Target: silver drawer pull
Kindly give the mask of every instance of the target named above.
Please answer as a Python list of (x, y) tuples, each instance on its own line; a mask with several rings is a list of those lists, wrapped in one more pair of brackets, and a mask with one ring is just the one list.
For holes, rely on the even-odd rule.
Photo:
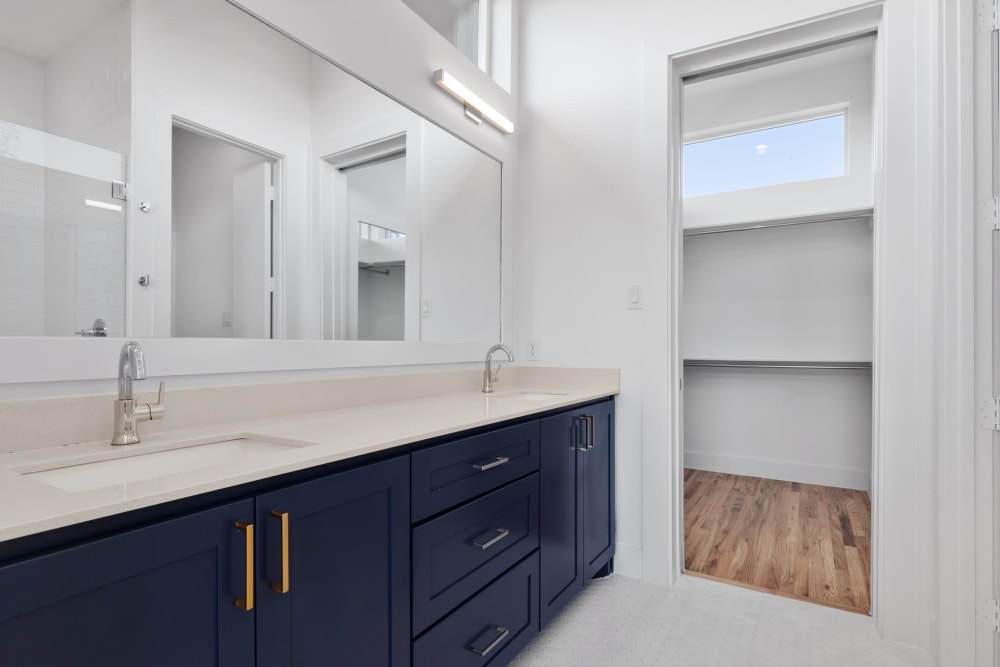
[(473, 468), (478, 471), (484, 471), (492, 469), (505, 464), (509, 463), (509, 458), (505, 456), (499, 456), (490, 462), (473, 464)]
[[(493, 628), (485, 631), (476, 638), (473, 643), (468, 646), (469, 650), (479, 655), (484, 657), (497, 647), (508, 636), (510, 631), (506, 628), (498, 626), (493, 626)], [(483, 640), (485, 635), (491, 634), (498, 631), (498, 636), (484, 648), (479, 648), (475, 645)]]
[[(508, 536), (510, 531), (504, 528), (497, 528), (489, 531), (475, 538), (472, 544), (484, 550), (492, 546)], [(491, 534), (494, 536), (486, 541), (483, 541), (484, 538), (488, 538)]]

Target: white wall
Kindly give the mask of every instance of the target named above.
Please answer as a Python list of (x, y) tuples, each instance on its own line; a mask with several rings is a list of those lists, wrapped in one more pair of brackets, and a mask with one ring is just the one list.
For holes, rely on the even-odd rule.
[(354, 169), (347, 172), (348, 204), (349, 209), (373, 214), (372, 218), (364, 221), (406, 234), (406, 158), (399, 158)]
[(872, 222), (868, 219), (852, 220), (723, 233), (686, 236), (684, 242), (684, 303), (681, 332), (684, 358), (759, 360), (842, 361), (872, 361), (873, 273)]
[(687, 367), (685, 371), (684, 408), (684, 467), (735, 474), (870, 491), (871, 481), (872, 385), (871, 372), (864, 370), (794, 370)]
[(421, 183), (420, 274), (420, 298), (432, 301), (431, 315), (422, 315), (420, 323), (420, 341), (492, 340), (500, 337), (500, 276), (498, 264), (484, 263), (480, 257), (501, 257), (500, 195), (501, 165), (479, 151), (459, 141), (438, 127), (426, 121), (422, 123)]

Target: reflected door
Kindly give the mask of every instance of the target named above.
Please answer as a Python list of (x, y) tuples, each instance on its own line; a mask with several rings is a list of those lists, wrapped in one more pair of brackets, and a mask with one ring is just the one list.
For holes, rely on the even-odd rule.
[(237, 139), (214, 136), (177, 126), (173, 128), (172, 167), (172, 335), (180, 337), (272, 338), (273, 280), (272, 250), (274, 197), (273, 178), (274, 167), (271, 158), (236, 144)]
[(273, 271), (271, 259), (272, 217), (273, 206), (271, 168), (270, 162), (259, 162), (238, 171), (233, 177), (233, 302), (232, 321), (233, 337), (246, 338), (272, 338)]

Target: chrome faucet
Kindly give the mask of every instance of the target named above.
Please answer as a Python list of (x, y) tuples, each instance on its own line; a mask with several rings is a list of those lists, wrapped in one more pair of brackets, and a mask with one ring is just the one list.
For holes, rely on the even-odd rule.
[(502, 351), (507, 355), (508, 361), (513, 362), (514, 358), (512, 351), (506, 345), (500, 344), (494, 344), (488, 351), (485, 360), (485, 366), (482, 393), (493, 393), (493, 383), (497, 381), (501, 367), (497, 366), (495, 371), (491, 370), (492, 357), (495, 352)]
[(164, 412), (164, 383), (160, 381), (158, 403), (136, 405), (133, 395), (133, 381), (146, 379), (146, 372), (143, 351), (138, 342), (130, 341), (123, 345), (119, 359), (118, 383), (119, 394), (115, 404), (115, 426), (111, 445), (129, 445), (141, 442), (136, 430), (136, 422), (163, 418)]

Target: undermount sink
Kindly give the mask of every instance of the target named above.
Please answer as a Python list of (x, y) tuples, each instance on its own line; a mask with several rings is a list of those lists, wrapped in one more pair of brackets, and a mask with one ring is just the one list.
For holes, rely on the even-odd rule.
[(529, 401), (543, 401), (561, 397), (567, 395), (563, 393), (537, 392), (526, 391), (514, 394), (510, 397), (520, 400)]
[(237, 435), (207, 442), (184, 443), (174, 448), (143, 452), (131, 452), (124, 456), (93, 461), (60, 464), (43, 470), (21, 471), (22, 475), (65, 491), (78, 492), (122, 485), (126, 483), (160, 479), (209, 468), (225, 469), (244, 468), (268, 459), (277, 453), (304, 446), (298, 443), (290, 443), (277, 440), (267, 440), (252, 436), (244, 437)]

